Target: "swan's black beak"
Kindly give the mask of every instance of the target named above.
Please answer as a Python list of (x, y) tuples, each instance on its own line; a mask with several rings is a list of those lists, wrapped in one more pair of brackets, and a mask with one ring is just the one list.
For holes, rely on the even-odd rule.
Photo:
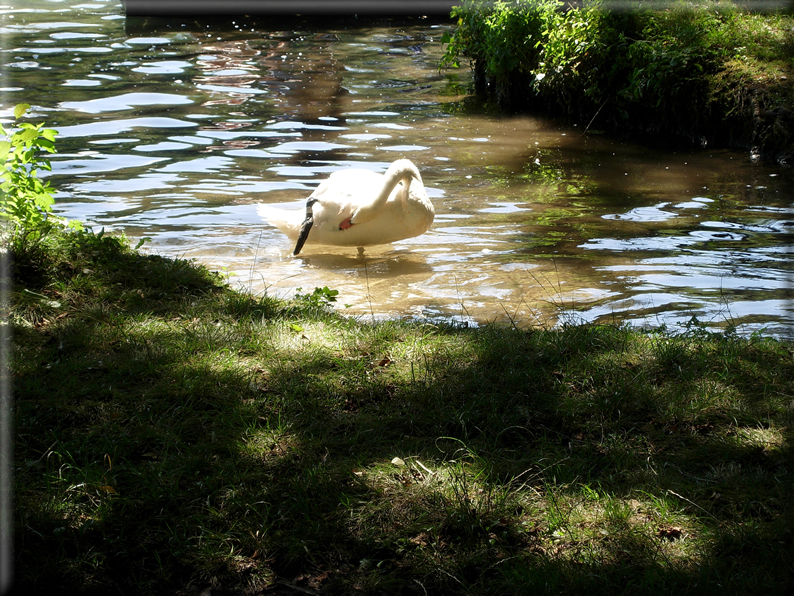
[(306, 217), (301, 227), (296, 245), (292, 255), (294, 256), (298, 255), (303, 247), (308, 237), (311, 228), (313, 224), (313, 206), (317, 199), (310, 198), (306, 204)]

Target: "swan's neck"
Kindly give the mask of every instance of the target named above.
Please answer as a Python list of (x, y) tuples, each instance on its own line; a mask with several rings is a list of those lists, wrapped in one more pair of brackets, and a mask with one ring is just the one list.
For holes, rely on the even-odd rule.
[(409, 160), (398, 160), (392, 164), (384, 174), (384, 183), (378, 195), (369, 204), (360, 206), (359, 208), (350, 220), (351, 224), (356, 224), (361, 223), (373, 218), (377, 213), (386, 203), (394, 188), (402, 181), (404, 186), (403, 191), (403, 198), (407, 197), (412, 179), (415, 178), (421, 182), (421, 177), (415, 166)]

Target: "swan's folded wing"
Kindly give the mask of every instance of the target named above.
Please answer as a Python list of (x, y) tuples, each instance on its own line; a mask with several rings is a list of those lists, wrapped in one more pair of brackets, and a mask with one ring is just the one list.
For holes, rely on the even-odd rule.
[(262, 204), (257, 204), (257, 211), (258, 215), (285, 234), (292, 240), (296, 240), (298, 236), (302, 222), (305, 217), (305, 213), (301, 210), (289, 210), (277, 208), (270, 205)]

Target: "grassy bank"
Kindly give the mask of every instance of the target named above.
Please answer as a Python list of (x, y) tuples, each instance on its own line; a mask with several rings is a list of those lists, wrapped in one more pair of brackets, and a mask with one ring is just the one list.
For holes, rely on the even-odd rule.
[(708, 333), (695, 324), (683, 335), (587, 325), (552, 330), (389, 322), (369, 324), (336, 315), (323, 292), (290, 303), (232, 292), (218, 276), (187, 262), (140, 254), (109, 235), (55, 231), (16, 268), (10, 322), (14, 332), (10, 371), (15, 391), (15, 551), (17, 588), (24, 594), (189, 594), (290, 593), (329, 594), (714, 593), (781, 593), (794, 582), (794, 489), (792, 345), (769, 339)]
[(664, 5), (639, 2), (609, 3), (593, 0), (571, 10), (568, 4), (557, 0), (521, 0), (514, 2), (491, 2), (464, 0), (462, 7), (453, 10), (459, 25), (450, 39), (443, 65), (455, 66), (464, 58), (473, 63), (477, 92), (507, 109), (539, 109), (563, 116), (589, 130), (631, 131), (682, 137), (700, 145), (731, 145), (785, 163), (794, 158), (794, 18), (791, 7), (762, 13), (751, 12), (724, 0), (677, 0)]

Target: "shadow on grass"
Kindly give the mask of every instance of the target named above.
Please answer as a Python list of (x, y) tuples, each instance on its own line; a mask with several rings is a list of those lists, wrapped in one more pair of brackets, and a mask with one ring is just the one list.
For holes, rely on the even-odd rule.
[(699, 331), (680, 337), (613, 327), (578, 326), (536, 331), (385, 322), (369, 326), (339, 317), (315, 304), (290, 304), (231, 293), (216, 276), (186, 263), (135, 254), (119, 241), (94, 237), (63, 239), (29, 286), (17, 278), (12, 366), (16, 403), (16, 583), (23, 593), (334, 593), (476, 594), (557, 593), (782, 592), (793, 581), (790, 346), (759, 338), (748, 340)]

